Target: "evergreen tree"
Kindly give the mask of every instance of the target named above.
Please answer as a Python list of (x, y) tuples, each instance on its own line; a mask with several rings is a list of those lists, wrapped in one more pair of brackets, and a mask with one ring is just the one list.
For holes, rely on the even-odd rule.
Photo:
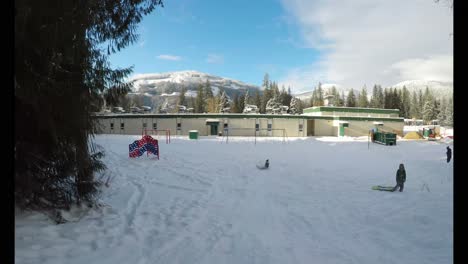
[(392, 104), (391, 108), (394, 109), (401, 109), (400, 104), (400, 100), (401, 102), (399, 94), (396, 88), (393, 88), (392, 97), (393, 101), (392, 99)]
[(445, 108), (445, 115), (444, 125), (449, 127), (453, 127), (453, 97), (447, 101), (447, 104)]
[(199, 84), (197, 91), (196, 103), (195, 104), (195, 109), (194, 109), (196, 113), (204, 113), (205, 111), (205, 99), (203, 85)]
[(440, 105), (441, 103), (439, 99), (433, 99), (433, 104), (434, 108), (433, 112), (434, 111), (432, 118), (434, 120), (438, 119), (438, 117), (441, 111), (440, 110)]
[(194, 109), (194, 112), (196, 107), (196, 102), (194, 97), (192, 96), (190, 96), (189, 107)]
[(413, 91), (412, 100), (411, 98), (410, 113), (410, 118), (420, 119), (421, 117), (421, 110), (419, 107), (419, 103), (418, 98), (416, 92), (417, 91)]
[(260, 93), (257, 89), (254, 100), (254, 104), (260, 109), (262, 102), (260, 94)]
[(206, 99), (210, 99), (210, 98), (214, 97), (212, 90), (211, 85), (208, 79), (207, 78), (205, 85), (205, 95)]
[(310, 105), (311, 107), (315, 106), (319, 106), (316, 104), (317, 100), (317, 92), (314, 88), (314, 92), (313, 90), (312, 95), (310, 101)]
[(270, 88), (270, 84), (269, 75), (268, 73), (265, 73), (262, 85), (262, 88), (265, 89)]
[(339, 106), (339, 102), (340, 98), (339, 94), (335, 86), (332, 86), (331, 91), (331, 95), (333, 96), (332, 101), (333, 99), (333, 105), (335, 106)]
[(279, 109), (281, 105), (280, 101), (278, 96), (274, 96), (274, 97), (270, 99), (267, 103), (266, 108), (266, 113), (271, 113), (277, 109)]
[(274, 80), (271, 84), (271, 87), (270, 87), (272, 91), (272, 97), (278, 97), (278, 100), (280, 96), (280, 92), (277, 84)]
[(223, 91), (220, 97), (219, 102), (219, 108), (218, 106), (219, 113), (223, 113), (225, 112), (224, 108), (225, 109), (229, 107), (229, 103), (228, 98), (225, 92), (226, 91)]
[(359, 95), (358, 106), (360, 107), (367, 108), (369, 105), (367, 95), (367, 90), (365, 86), (364, 86), (360, 94)]
[(379, 84), (378, 89), (378, 104), (379, 102), (378, 108), (385, 108), (385, 96), (383, 90), (383, 89)]
[(264, 77), (263, 83), (262, 85), (263, 91), (263, 95), (260, 107), (260, 111), (261, 113), (265, 113), (266, 109), (266, 105), (269, 99), (270, 100), (272, 97), (272, 91), (270, 88), (270, 82), (268, 73), (266, 73)]
[(378, 95), (378, 90), (377, 85), (374, 85), (372, 93), (371, 99), (369, 104), (371, 108), (379, 108)]
[(426, 88), (423, 96), (423, 100), (424, 104), (428, 101), (432, 101), (433, 97), (432, 99), (432, 94), (430, 90), (428, 89), (430, 88), (426, 86)]
[(178, 105), (185, 106), (186, 104), (185, 93), (186, 95), (187, 90), (185, 86), (183, 86), (179, 96)]
[(56, 0), (48, 1), (45, 8), (43, 2), (30, 0), (16, 0), (15, 5), (15, 77), (14, 99), (15, 111), (15, 155), (14, 194), (15, 204), (21, 208), (42, 209), (68, 209), (72, 204), (85, 202), (92, 207), (98, 194), (100, 182), (95, 178), (95, 174), (106, 169), (101, 160), (104, 154), (94, 142), (93, 137), (98, 128), (92, 113), (100, 110), (106, 100), (107, 105), (112, 105), (128, 93), (132, 84), (123, 80), (132, 73), (132, 68), (112, 69), (108, 59), (110, 55), (136, 42), (137, 38), (135, 29), (143, 17), (163, 3), (159, 0), (135, 1), (124, 0), (120, 1), (84, 1)]
[(345, 97), (346, 98), (344, 94), (344, 91), (342, 91), (340, 101), (340, 106), (344, 106), (346, 105), (346, 101)]
[(244, 96), (244, 107), (248, 105), (249, 103), (250, 105), (250, 102), (249, 93), (247, 89), (246, 92)]
[(283, 85), (282, 88), (280, 95), (280, 101), (282, 105), (289, 106), (292, 98), (289, 88), (287, 93)]
[(322, 106), (324, 105), (323, 92), (320, 81), (316, 90), (315, 88), (316, 93), (316, 97), (314, 103), (315, 106)]
[(439, 119), (439, 124), (441, 125), (445, 125), (445, 115), (446, 113), (447, 101), (445, 97), (440, 101), (440, 106), (438, 115), (437, 116), (438, 121)]
[(210, 113), (217, 113), (218, 111), (219, 102), (219, 98), (217, 95), (216, 97), (208, 98), (207, 101), (207, 112)]
[(410, 114), (411, 100), (410, 94), (407, 88), (404, 85), (402, 92), (401, 104), (402, 110), (402, 116), (406, 118), (410, 118)]
[(424, 103), (425, 103), (424, 97), (422, 93), (422, 90), (419, 90), (418, 93), (418, 98), (419, 108), (421, 111), (421, 112), (419, 116), (420, 119), (424, 118), (422, 116), (422, 112), (424, 107)]
[(213, 109), (216, 104), (215, 105), (215, 101), (216, 101), (212, 90), (211, 85), (208, 79), (207, 78), (204, 87), (204, 103), (205, 101), (204, 110), (207, 112), (216, 112), (216, 109)]
[(231, 113), (240, 113), (241, 111), (241, 109), (239, 109), (239, 96), (236, 92), (233, 97), (233, 100), (231, 109)]
[(356, 105), (356, 100), (353, 89), (351, 89), (348, 94), (347, 100), (346, 102), (346, 106), (349, 107), (355, 107)]
[(293, 97), (291, 100), (289, 109), (289, 113), (292, 114), (299, 114), (301, 109), (300, 108), (300, 100), (297, 98)]
[(427, 124), (432, 120), (435, 114), (434, 108), (434, 104), (432, 101), (428, 100), (424, 103), (422, 114), (424, 122)]
[(392, 93), (388, 91), (390, 90), (386, 88), (384, 91), (384, 108), (387, 109), (391, 109), (392, 103), (393, 105), (392, 98)]
[(240, 94), (238, 100), (238, 113), (242, 113), (245, 106), (245, 96), (244, 94)]

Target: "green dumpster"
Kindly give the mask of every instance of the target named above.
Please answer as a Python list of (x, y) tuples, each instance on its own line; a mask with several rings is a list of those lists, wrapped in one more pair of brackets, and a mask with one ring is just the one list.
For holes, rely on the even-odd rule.
[(397, 138), (395, 133), (383, 132), (375, 132), (374, 135), (374, 142), (379, 143), (385, 145), (396, 145), (396, 140)]
[(427, 138), (428, 137), (432, 134), (432, 130), (430, 129), (424, 129), (424, 133), (423, 136)]
[(189, 139), (198, 139), (198, 130), (190, 130), (189, 133)]

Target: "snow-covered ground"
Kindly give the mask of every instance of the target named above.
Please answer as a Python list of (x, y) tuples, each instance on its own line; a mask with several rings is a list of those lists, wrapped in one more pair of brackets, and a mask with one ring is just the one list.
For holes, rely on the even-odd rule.
[[(215, 137), (206, 137), (194, 142), (184, 138), (173, 139), (170, 145), (160, 139), (161, 160), (145, 156), (135, 159), (128, 158), (128, 144), (141, 137), (118, 135), (99, 135), (96, 139), (106, 150), (105, 162), (109, 168), (107, 175), (114, 176), (109, 187), (104, 187), (101, 199), (105, 206), (87, 211), (79, 210), (66, 213), (64, 217), (72, 221), (58, 226), (39, 213), (16, 212), (15, 235), (15, 263), (24, 263), (110, 264), (119, 263), (143, 264), (148, 263), (328, 263), (384, 264), (389, 263), (453, 263), (453, 165), (445, 161), (445, 144), (431, 141), (400, 140), (396, 146), (368, 145), (367, 139), (325, 137), (290, 139), (285, 144), (279, 139), (258, 138), (256, 146), (251, 138), (229, 138), (229, 145)], [(406, 167), (407, 181), (403, 192), (385, 192), (370, 190), (373, 185), (394, 185), (396, 169), (402, 161)], [(256, 165), (268, 158), (271, 162), (269, 170), (257, 170)]]

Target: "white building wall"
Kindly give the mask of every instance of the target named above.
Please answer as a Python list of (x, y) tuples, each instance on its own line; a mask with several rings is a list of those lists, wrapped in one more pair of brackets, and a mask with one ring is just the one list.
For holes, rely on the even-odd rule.
[(254, 131), (255, 133), (255, 126), (256, 118), (233, 118), (227, 120), (228, 124), (229, 132), (229, 136), (255, 136)]
[[(273, 122), (273, 129), (285, 129), (286, 136), (291, 137), (289, 136), (294, 137), (306, 135), (305, 128), (305, 124), (303, 127), (303, 132), (299, 132), (299, 124), (302, 124), (303, 120), (304, 119), (286, 119), (274, 118), (272, 122)], [(273, 136), (278, 137), (282, 137), (283, 135), (283, 131), (281, 130), (273, 130)]]
[[(153, 123), (157, 123), (157, 130), (170, 130), (171, 135), (188, 135), (190, 130), (198, 130), (200, 136), (206, 136), (210, 134), (210, 126), (206, 124), (206, 118), (155, 118), (151, 117), (145, 118), (97, 118), (99, 133), (114, 134), (125, 134), (142, 135), (143, 123), (147, 123), (147, 130), (153, 130)], [(280, 130), (267, 131), (267, 125), (270, 121), (272, 125), (272, 129), (285, 129), (288, 137), (301, 137), (307, 135), (307, 119), (285, 118), (233, 118), (223, 117), (214, 119), (219, 119), (218, 132), (223, 132), (224, 123), (228, 123), (229, 133), (230, 136), (254, 136), (256, 121), (260, 124), (261, 131), (257, 132), (257, 136), (269, 136), (282, 137), (284, 133)], [(369, 129), (375, 127), (372, 121), (348, 121), (350, 126), (345, 128), (345, 136), (364, 136), (368, 134)], [(338, 136), (338, 127), (333, 126), (333, 120), (315, 119), (314, 136)], [(380, 130), (397, 133), (402, 137), (404, 122), (387, 122), (383, 120), (384, 125), (379, 127)], [(177, 134), (177, 122), (181, 122), (181, 130)], [(303, 124), (303, 131), (299, 132), (299, 124)], [(110, 129), (110, 123), (114, 123), (114, 130)], [(165, 131), (159, 131), (158, 135), (164, 135)], [(121, 123), (124, 123), (124, 129), (119, 128)], [(234, 128), (249, 128), (240, 130)]]
[(328, 120), (319, 119), (315, 120), (315, 132), (314, 136), (337, 136), (337, 131), (336, 127), (333, 126), (333, 120)]

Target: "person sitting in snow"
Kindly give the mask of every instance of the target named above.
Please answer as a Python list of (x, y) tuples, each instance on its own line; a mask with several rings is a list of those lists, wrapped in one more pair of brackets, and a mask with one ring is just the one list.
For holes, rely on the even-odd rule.
[(403, 164), (401, 164), (400, 163), (399, 168), (396, 173), (396, 178), (397, 184), (393, 189), (392, 191), (396, 191), (399, 186), (399, 191), (402, 192), (404, 187), (404, 183), (406, 180), (406, 172)]
[(446, 151), (447, 159), (447, 163), (449, 163), (451, 159), (452, 153), (452, 152), (449, 146), (447, 146), (447, 153)]
[(268, 168), (269, 166), (269, 160), (267, 159), (265, 163), (265, 168)]

